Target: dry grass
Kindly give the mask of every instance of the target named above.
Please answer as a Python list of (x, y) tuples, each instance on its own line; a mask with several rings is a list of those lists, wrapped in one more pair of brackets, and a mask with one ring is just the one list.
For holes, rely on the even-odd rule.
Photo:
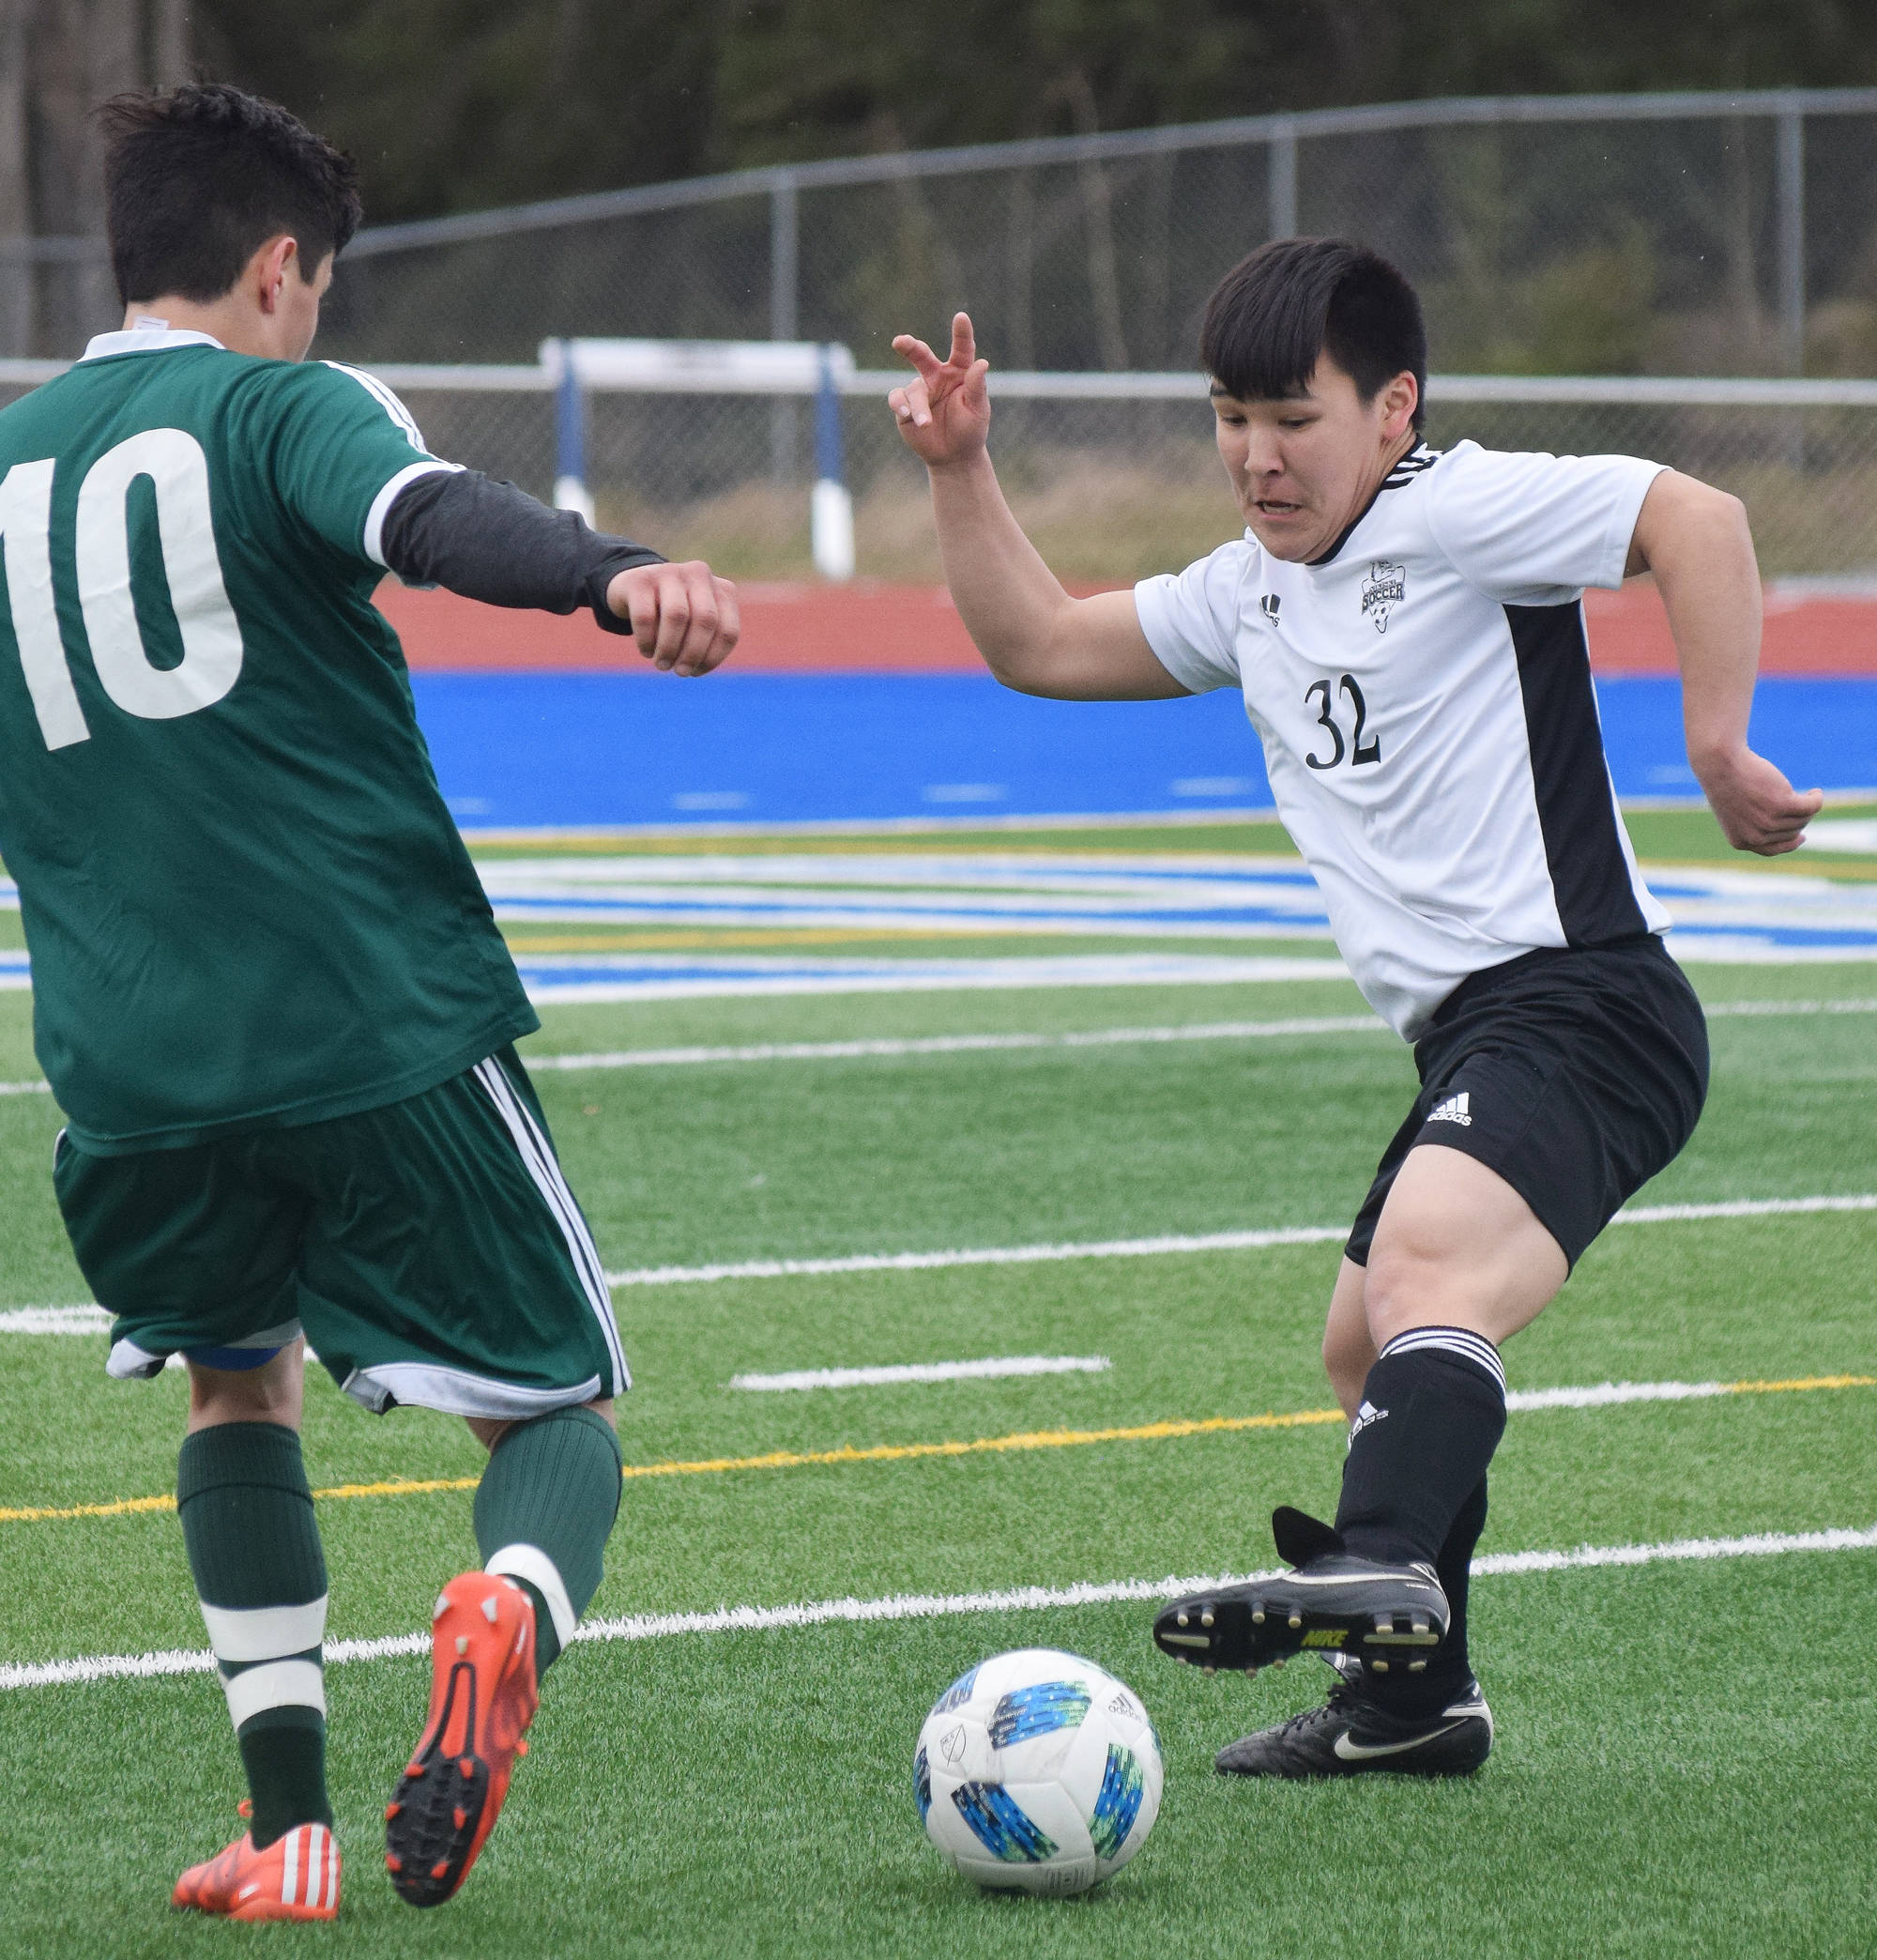
[[(1171, 455), (1152, 465), (1116, 465), (1095, 452), (1031, 453), (1005, 472), (1005, 487), (1015, 514), (1051, 568), (1071, 583), (1116, 583), (1183, 567), (1239, 532), (1241, 526), (1210, 445), (1199, 445), (1192, 456)], [(628, 497), (600, 494), (600, 522), (653, 544), (707, 559), (726, 575), (749, 580), (813, 577), (806, 495), (753, 482), (725, 495), (679, 509), (654, 509)], [(903, 468), (884, 471), (856, 498), (856, 554), (860, 575), (895, 582), (937, 583), (942, 573), (927, 493), (921, 479)]]
[[(1210, 444), (1162, 452), (1150, 462), (1116, 461), (1114, 451), (1021, 451), (1001, 471), (1011, 507), (1048, 565), (1070, 584), (1121, 583), (1185, 566), (1240, 532), (1239, 521)], [(1877, 463), (1807, 469), (1802, 452), (1778, 454), (1778, 437), (1762, 457), (1698, 472), (1747, 501), (1763, 574), (1769, 577), (1854, 574), (1877, 566)], [(812, 578), (806, 490), (780, 490), (755, 481), (722, 496), (681, 507), (653, 507), (626, 496), (601, 494), (600, 522), (661, 546), (707, 559), (726, 575), (750, 581)], [(938, 583), (942, 573), (927, 493), (917, 475), (897, 467), (883, 470), (856, 499), (856, 549), (860, 575), (895, 582)]]

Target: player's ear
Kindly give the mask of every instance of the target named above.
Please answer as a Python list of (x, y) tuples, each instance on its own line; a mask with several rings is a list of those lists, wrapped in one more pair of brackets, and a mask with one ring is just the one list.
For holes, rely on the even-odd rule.
[(1419, 387), (1414, 374), (1404, 370), (1385, 385), (1381, 392), (1384, 435), (1391, 442), (1408, 431), (1419, 402)]
[(291, 235), (282, 235), (269, 239), (258, 250), (251, 266), (257, 299), (263, 314), (271, 314), (277, 310), (285, 282), (290, 277), (298, 277), (300, 271), (297, 240)]

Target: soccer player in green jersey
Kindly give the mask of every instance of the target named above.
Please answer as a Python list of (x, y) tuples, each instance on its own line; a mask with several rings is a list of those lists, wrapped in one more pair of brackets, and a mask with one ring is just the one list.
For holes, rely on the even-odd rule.
[(146, 1377), (181, 1353), (191, 1388), (176, 1498), (184, 1539), (252, 1793), (249, 1831), (177, 1883), (175, 1904), (237, 1918), (330, 1918), (341, 1879), (324, 1774), (322, 1652), (328, 1585), (298, 1437), (307, 1338), (344, 1392), (375, 1413), (406, 1402), (462, 1415), (491, 1453), (473, 1508), (482, 1569), (450, 1579), (435, 1600), (431, 1713), (388, 1811), (388, 1869), (414, 1905), (451, 1896), (496, 1821), (545, 1671), (595, 1592), (621, 1488), (612, 1402), (630, 1384), (599, 1260), (512, 1042), (539, 1026), (435, 780), (396, 636), (370, 601), (386, 571), (503, 605), (590, 610), (664, 670), (700, 676), (725, 658), (739, 633), (734, 590), (700, 563), (678, 564), (431, 455), (396, 396), (365, 373), (306, 359), (333, 265), (360, 216), (352, 163), (280, 108), (218, 85), (107, 103), (109, 234), (126, 326), (96, 338), (74, 368), (0, 414), (0, 851), (18, 885), (34, 969), (37, 1050), (69, 1124), (55, 1149), (54, 1188), (81, 1268), (114, 1319), (109, 1371)]

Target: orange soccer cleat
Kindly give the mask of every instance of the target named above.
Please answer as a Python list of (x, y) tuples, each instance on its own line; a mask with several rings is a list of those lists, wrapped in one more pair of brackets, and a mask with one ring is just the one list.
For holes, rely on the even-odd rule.
[(338, 1844), (326, 1825), (310, 1822), (297, 1826), (261, 1850), (255, 1850), (250, 1834), (245, 1834), (212, 1860), (184, 1871), (173, 1891), (173, 1906), (240, 1921), (330, 1921), (336, 1916), (340, 1896), (341, 1860)]
[(433, 1906), (453, 1896), (477, 1858), (502, 1807), (514, 1761), (527, 1750), (523, 1738), (537, 1707), (534, 1605), (526, 1592), (506, 1577), (473, 1570), (450, 1581), (437, 1600), (433, 1621), (433, 1683), (426, 1726), (386, 1813), (387, 1868), (399, 1895), (416, 1906)]

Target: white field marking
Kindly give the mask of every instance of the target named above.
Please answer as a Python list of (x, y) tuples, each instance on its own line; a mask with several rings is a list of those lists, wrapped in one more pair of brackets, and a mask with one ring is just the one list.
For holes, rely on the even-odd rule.
[(1610, 1224), (1640, 1224), (1824, 1213), (1857, 1213), (1877, 1210), (1877, 1194), (1811, 1196), (1793, 1199), (1744, 1200), (1714, 1202), (1628, 1207), (1615, 1215)]
[[(575, 1631), (574, 1641), (596, 1643), (633, 1642), (695, 1633), (781, 1631), (840, 1623), (856, 1624), (1160, 1600), (1278, 1575), (1274, 1570), (1242, 1575), (1203, 1575), (1023, 1587), (949, 1595), (904, 1594), (868, 1600), (847, 1598), (775, 1607), (737, 1606), (698, 1613), (644, 1614), (589, 1621)], [(1866, 1528), (1674, 1540), (1651, 1543), (1489, 1554), (1473, 1561), (1475, 1576), (1497, 1577), (1604, 1568), (1631, 1568), (1659, 1563), (1877, 1549), (1877, 1525)], [(165, 1650), (135, 1654), (81, 1657), (46, 1662), (0, 1664), (0, 1691), (210, 1673), (215, 1661), (208, 1651)], [(328, 1643), (323, 1653), (328, 1665), (425, 1654), (430, 1645), (427, 1632)]]
[(760, 998), (869, 994), (903, 995), (935, 991), (1007, 991), (1080, 988), (1247, 985), (1299, 981), (1348, 981), (1348, 970), (1337, 957), (1153, 954), (928, 959), (789, 959), (710, 955), (633, 954), (629, 949), (619, 955), (517, 955), (517, 964), (530, 999), (538, 1004), (713, 998)]
[[(885, 1271), (918, 1271), (978, 1265), (999, 1265), (1245, 1250), (1340, 1241), (1348, 1238), (1348, 1225), (1322, 1225), (1095, 1242), (1041, 1244), (1017, 1247), (963, 1248), (799, 1260), (754, 1261), (691, 1266), (665, 1266), (608, 1273), (605, 1280), (613, 1288), (715, 1282), (735, 1279), (817, 1277)], [(1633, 1207), (1618, 1213), (1611, 1224), (1640, 1224), (1824, 1213), (1853, 1213), (1877, 1210), (1877, 1193)]]
[[(691, 1047), (526, 1056), (530, 1072), (766, 1062), (832, 1060), (1116, 1046), (1389, 1032), (1377, 1017), (1366, 1014), (1089, 1030), (1051, 1034), (980, 1034), (921, 1037), (877, 1037), (832, 1042), (771, 1043), (731, 1047)], [(1750, 1001), (1713, 1004), (1704, 1008), (1708, 1018), (1758, 1018), (1877, 1013), (1877, 998), (1837, 1001)]]
[(728, 1279), (810, 1277), (884, 1271), (912, 1271), (975, 1265), (997, 1265), (1242, 1249), (1346, 1239), (1348, 1226), (1305, 1227), (1101, 1242), (1044, 1244), (1024, 1247), (968, 1248), (783, 1261), (755, 1261), (689, 1267), (670, 1266), (606, 1274), (608, 1286), (624, 1287), (712, 1282)]
[(1104, 1355), (1087, 1356), (1015, 1356), (962, 1361), (796, 1370), (774, 1373), (746, 1373), (734, 1376), (728, 1385), (732, 1389), (770, 1392), (988, 1378), (1105, 1372), (1112, 1368), (1111, 1360)]
[[(1059, 1034), (990, 1034), (923, 1037), (885, 1037), (841, 1042), (757, 1044), (736, 1047), (684, 1047), (525, 1057), (529, 1072), (902, 1056), (1277, 1037), (1329, 1034), (1386, 1033), (1386, 1025), (1371, 1015), (1289, 1018), (1267, 1020), (1076, 1031)], [(1749, 1001), (1705, 1004), (1706, 1018), (1765, 1018), (1877, 1014), (1877, 999)], [(50, 1094), (48, 1081), (0, 1082), (0, 1096)]]
[[(1220, 1251), (1254, 1250), (1275, 1247), (1335, 1242), (1348, 1237), (1346, 1225), (1324, 1225), (1123, 1240), (862, 1255), (791, 1261), (758, 1261), (694, 1266), (666, 1266), (607, 1273), (604, 1279), (611, 1288), (704, 1283), (734, 1279), (833, 1276), (883, 1271), (908, 1271)], [(1877, 1210), (1877, 1193), (1633, 1207), (1617, 1214), (1610, 1224), (1648, 1224), (1778, 1216), (1863, 1213)], [(111, 1316), (96, 1306), (22, 1307), (0, 1312), (0, 1334), (90, 1335), (109, 1328)]]
[(694, 1047), (525, 1057), (529, 1072), (716, 1064), (833, 1060), (1153, 1044), (1353, 1033), (1388, 1033), (1387, 1026), (1371, 1014), (1035, 1034), (982, 1034), (920, 1037), (880, 1037), (832, 1042), (759, 1044), (739, 1047)]
[(1717, 1382), (1690, 1383), (1671, 1381), (1648, 1383), (1610, 1382), (1590, 1386), (1565, 1386), (1543, 1389), (1507, 1391), (1504, 1403), (1509, 1413), (1558, 1410), (1579, 1410), (1634, 1403), (1669, 1402), (1698, 1399), (1737, 1397), (1743, 1392), (1738, 1383)]
[(103, 1309), (92, 1304), (76, 1305), (31, 1305), (0, 1311), (0, 1334), (52, 1336), (95, 1336), (108, 1331), (113, 1319)]
[(1850, 998), (1841, 1000), (1746, 1001), (1702, 1004), (1706, 1018), (1861, 1014), (1877, 1013), (1877, 999)]

